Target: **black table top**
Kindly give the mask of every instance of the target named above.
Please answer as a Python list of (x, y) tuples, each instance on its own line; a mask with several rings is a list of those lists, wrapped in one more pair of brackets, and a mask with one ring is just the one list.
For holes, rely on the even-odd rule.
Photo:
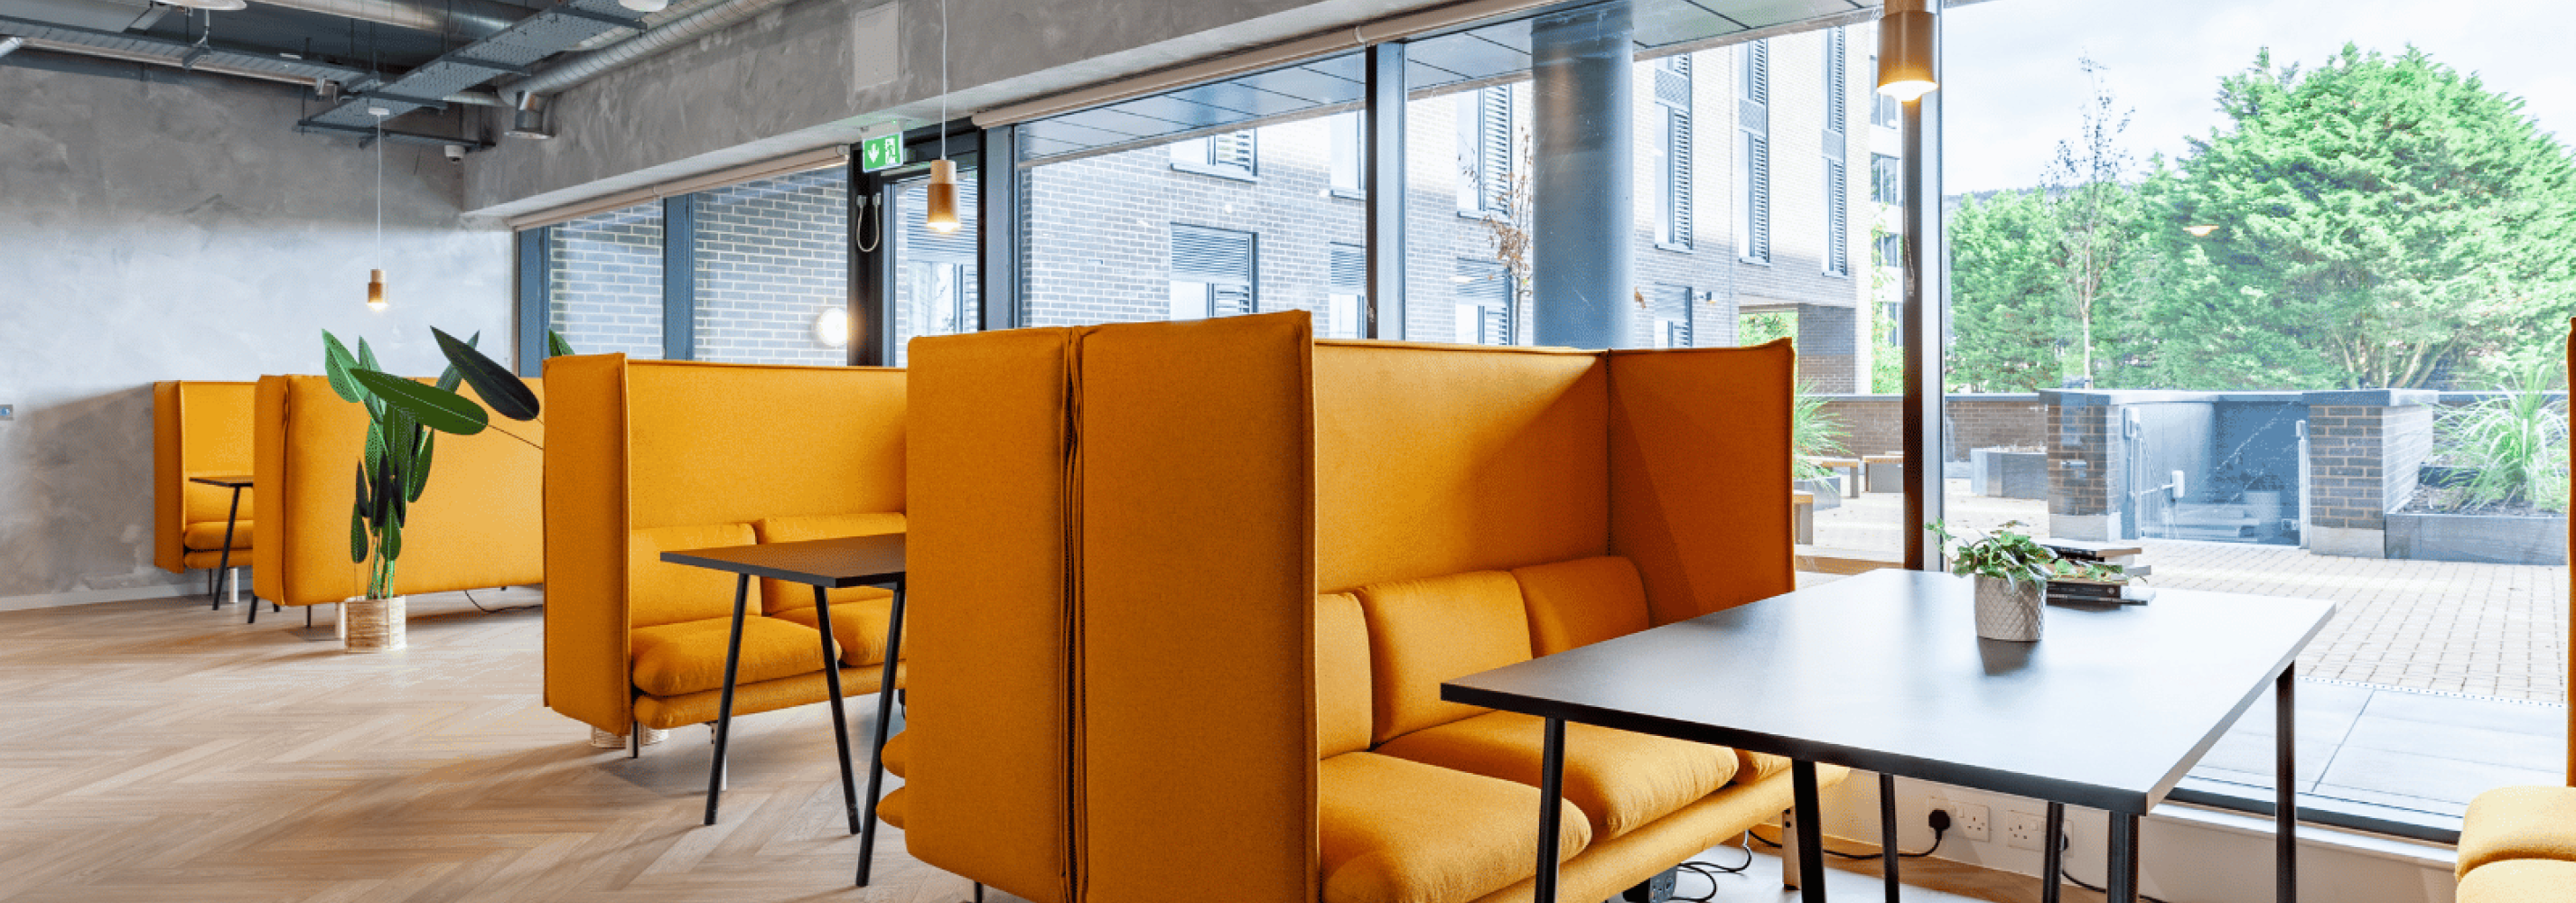
[(1888, 568), (1445, 683), (1443, 699), (2129, 813), (2149, 810), (2284, 671), (2330, 618), (2335, 606), (2323, 601), (2164, 589), (2145, 605), (2047, 605), (2039, 643), (2016, 643), (1976, 638), (1970, 578)]
[(191, 482), (236, 489), (248, 488), (253, 485), (253, 476), (249, 474), (209, 474), (189, 477)]
[(905, 534), (895, 534), (660, 552), (661, 561), (829, 588), (843, 588), (884, 583), (905, 575)]

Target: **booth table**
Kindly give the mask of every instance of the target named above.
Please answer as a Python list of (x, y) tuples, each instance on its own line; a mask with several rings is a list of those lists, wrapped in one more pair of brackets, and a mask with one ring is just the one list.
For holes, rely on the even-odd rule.
[[(905, 599), (905, 537), (902, 533), (793, 542), (758, 544), (661, 553), (661, 561), (737, 574), (736, 588), (704, 824), (716, 823), (750, 581), (755, 576), (812, 586), (846, 806), (852, 831), (862, 836), (857, 884), (866, 886), (876, 826), (875, 808), (882, 788), (882, 753), (887, 740), (899, 663)], [(861, 811), (854, 779), (839, 678), (840, 658), (834, 638), (827, 590), (880, 585), (893, 590), (872, 749), (865, 813)]]
[[(1825, 900), (1816, 762), (1880, 773), (1882, 856), (1890, 902), (1898, 888), (1893, 786), (1896, 775), (2048, 801), (2042, 900), (2057, 901), (2064, 806), (2071, 803), (2110, 812), (2108, 899), (2136, 903), (2139, 821), (2270, 686), (2276, 693), (2277, 774), (2294, 775), (2293, 685), (2295, 657), (2329, 620), (2335, 606), (2321, 601), (2164, 589), (2149, 605), (2046, 606), (2041, 641), (2021, 644), (1975, 637), (1971, 578), (1931, 572), (1879, 570), (1444, 683), (1442, 699), (1544, 718), (1536, 903), (1554, 903), (1565, 724), (1570, 721), (1779, 755), (1793, 760), (1794, 827), (1803, 899)], [(2295, 901), (2295, 780), (2279, 780), (2276, 856), (2278, 900)]]
[[(229, 560), (235, 537), (234, 531), (238, 518), (239, 499), (242, 492), (253, 485), (252, 474), (233, 473), (192, 476), (190, 482), (230, 489), (230, 506), (227, 513), (224, 546), (218, 566), (219, 588), (210, 607), (217, 609), (227, 601), (237, 601), (238, 582), (232, 575)], [(256, 616), (256, 596), (249, 616), (254, 623)]]

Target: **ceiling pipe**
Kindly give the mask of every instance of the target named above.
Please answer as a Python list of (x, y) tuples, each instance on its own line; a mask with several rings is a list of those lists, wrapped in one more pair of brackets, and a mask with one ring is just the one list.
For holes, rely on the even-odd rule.
[(427, 2), (423, 0), (256, 0), (264, 5), (353, 19), (432, 33), (457, 35), (470, 39), (485, 38), (536, 11), (495, 0), (463, 0)]
[(794, 0), (731, 0), (647, 31), (637, 37), (573, 59), (547, 69), (530, 78), (505, 86), (504, 91), (511, 95), (531, 94), (546, 95), (558, 93), (687, 41), (731, 27), (773, 9), (783, 7)]
[(14, 36), (0, 38), (0, 57), (5, 57), (27, 44), (26, 38)]
[(572, 52), (590, 52), (631, 39), (642, 32), (724, 4), (732, 0), (681, 0), (661, 10), (645, 15), (636, 28), (622, 28), (589, 38), (568, 49)]
[[(218, 62), (201, 60), (188, 67), (181, 56), (91, 46), (41, 38), (12, 37), (0, 38), (0, 56), (22, 46), (52, 52), (185, 69), (191, 71), (314, 88), (314, 80), (303, 76), (234, 67)], [(498, 94), (491, 92), (462, 92), (442, 99), (449, 103), (493, 107), (509, 106)]]

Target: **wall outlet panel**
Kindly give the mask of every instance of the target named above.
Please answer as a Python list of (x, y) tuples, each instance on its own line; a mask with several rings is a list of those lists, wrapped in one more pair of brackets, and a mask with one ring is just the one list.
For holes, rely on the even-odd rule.
[(2013, 848), (2036, 851), (2044, 851), (2043, 835), (2045, 828), (2045, 820), (2043, 815), (2009, 809), (2005, 814), (2004, 829), (2008, 846)]
[(1978, 842), (1989, 842), (1992, 837), (1990, 827), (1990, 808), (1984, 805), (1951, 801), (1949, 807), (1955, 823), (1954, 828), (1963, 840)]

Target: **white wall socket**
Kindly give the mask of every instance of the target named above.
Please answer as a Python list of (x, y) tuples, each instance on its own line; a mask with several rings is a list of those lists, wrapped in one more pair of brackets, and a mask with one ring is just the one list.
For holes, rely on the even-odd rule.
[(1991, 840), (1990, 817), (1989, 806), (1935, 797), (1929, 800), (1929, 808), (1949, 812), (1953, 823), (1952, 830), (1959, 839), (1976, 842), (1987, 842)]
[(2004, 829), (2008, 846), (2019, 849), (2044, 851), (2044, 844), (2042, 838), (2045, 828), (2045, 818), (2041, 815), (2015, 810), (2008, 810), (2005, 818)]

